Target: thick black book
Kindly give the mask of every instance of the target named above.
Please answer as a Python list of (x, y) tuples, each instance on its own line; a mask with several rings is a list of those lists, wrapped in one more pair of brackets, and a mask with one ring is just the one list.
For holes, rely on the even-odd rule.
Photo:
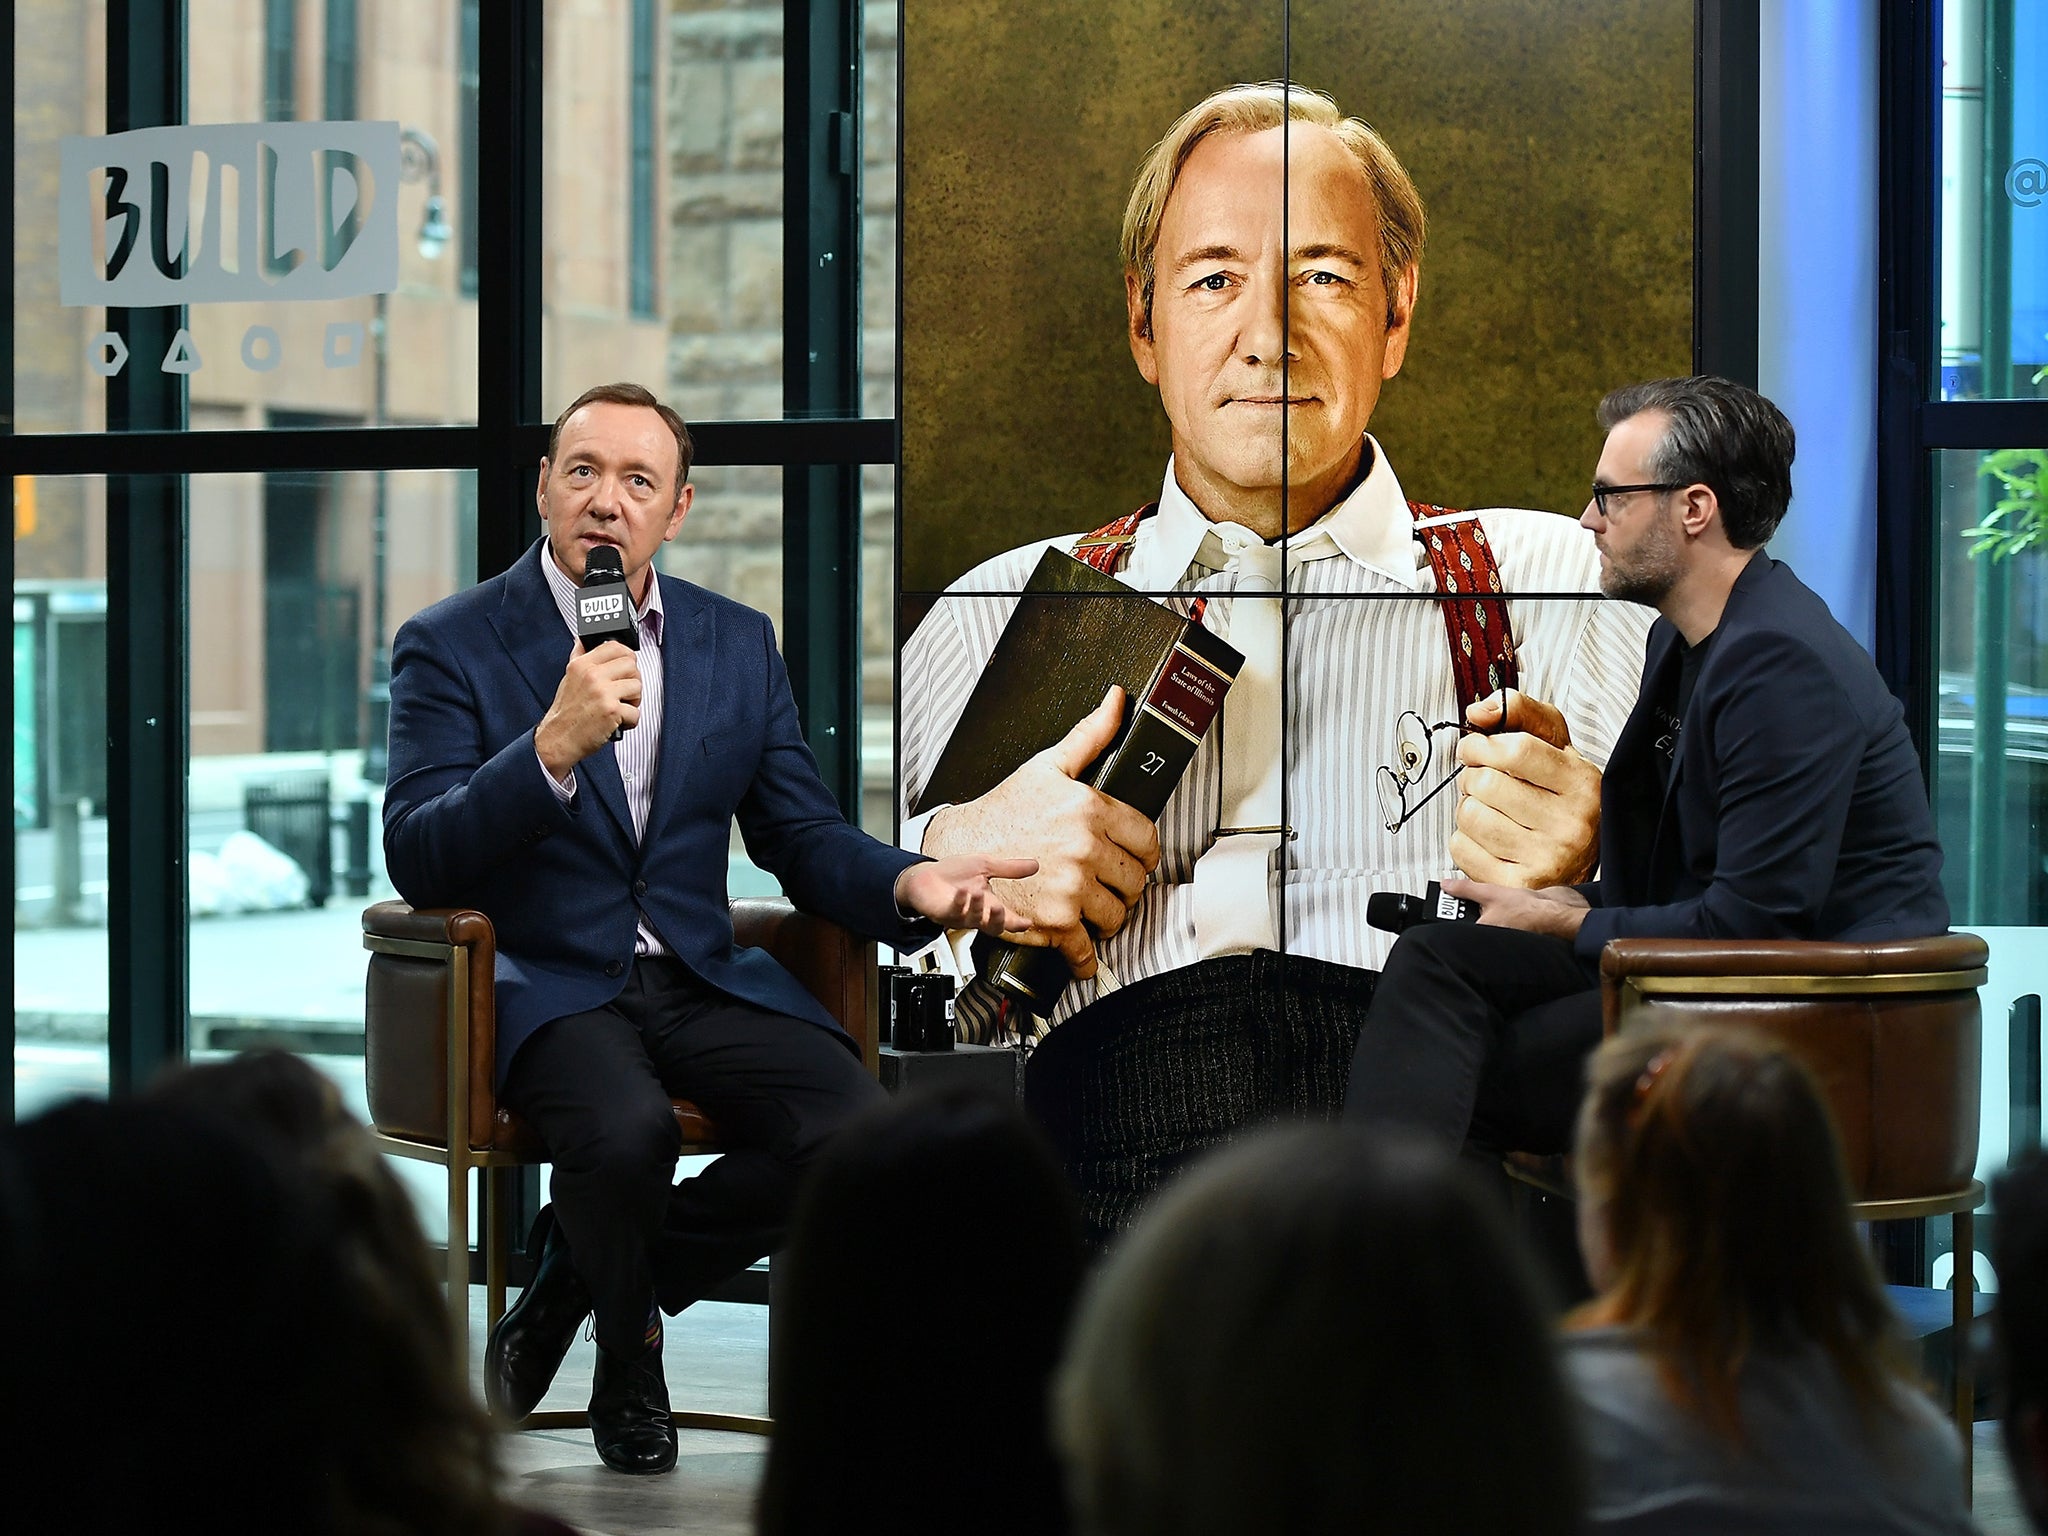
[[(985, 794), (1031, 757), (1061, 741), (1079, 720), (1094, 710), (1110, 685), (1122, 685), (1127, 699), (1123, 723), (1109, 747), (1082, 772), (1082, 780), (1156, 821), (1177, 786), (1243, 661), (1239, 653), (1189, 619), (1056, 549), (1040, 559), (929, 779), (910, 808), (915, 815), (932, 806), (964, 803)], [(983, 938), (975, 947), (980, 974), (1029, 1012), (1050, 1014), (1069, 976), (1059, 951)]]

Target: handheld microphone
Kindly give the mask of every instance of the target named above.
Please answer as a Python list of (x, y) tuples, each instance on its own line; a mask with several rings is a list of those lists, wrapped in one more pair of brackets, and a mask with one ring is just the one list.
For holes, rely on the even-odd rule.
[[(612, 639), (637, 652), (639, 646), (638, 620), (624, 574), (620, 552), (611, 545), (595, 545), (588, 551), (583, 582), (577, 594), (577, 634), (587, 652)], [(617, 728), (610, 738), (614, 743), (623, 739), (624, 727)]]
[(607, 641), (616, 640), (631, 649), (638, 650), (638, 618), (625, 580), (620, 552), (611, 545), (596, 545), (589, 550), (582, 585), (577, 597), (577, 632), (587, 652)]
[(1431, 881), (1427, 886), (1426, 895), (1420, 897), (1400, 892), (1380, 892), (1369, 895), (1365, 920), (1373, 927), (1398, 934), (1420, 924), (1442, 921), (1477, 922), (1482, 912), (1478, 904), (1442, 893), (1440, 882)]

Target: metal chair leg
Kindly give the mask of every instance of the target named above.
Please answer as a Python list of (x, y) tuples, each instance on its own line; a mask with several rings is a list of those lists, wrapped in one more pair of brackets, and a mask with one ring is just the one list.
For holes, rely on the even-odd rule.
[(447, 1237), (445, 1247), (448, 1299), (459, 1359), (467, 1360), (469, 1349), (469, 1168), (467, 1157), (451, 1147), (448, 1159)]
[(1953, 1314), (1953, 1337), (1952, 1354), (1955, 1391), (1954, 1416), (1960, 1439), (1966, 1503), (1973, 1497), (1973, 1445), (1975, 1392), (1973, 1347), (1974, 1217), (1972, 1211), (1962, 1210), (1953, 1214), (1953, 1254), (1956, 1265), (1952, 1284)]
[(485, 1188), (485, 1230), (483, 1236), (486, 1282), (486, 1330), (494, 1330), (506, 1309), (506, 1282), (510, 1242), (510, 1206), (511, 1184), (517, 1170), (501, 1168), (485, 1168), (479, 1173)]

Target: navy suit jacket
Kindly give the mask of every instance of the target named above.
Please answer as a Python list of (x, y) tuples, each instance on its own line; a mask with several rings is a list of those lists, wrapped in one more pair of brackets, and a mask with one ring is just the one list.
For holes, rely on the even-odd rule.
[(1660, 783), (1656, 742), (1662, 731), (1654, 705), (1671, 697), (1681, 660), (1682, 636), (1662, 617), (1650, 630), (1639, 700), (1612, 753), (1602, 784), (1600, 879), (1580, 889), (1594, 905), (1576, 936), (1577, 952), (1594, 961), (1607, 939), (1621, 937), (1864, 940), (1929, 936), (1947, 931), (1950, 914), (1940, 882), (1941, 858), (1921, 774), (1899, 703), (1886, 689), (1870, 658), (1790, 568), (1759, 551), (1738, 577), (1703, 660), (1681, 723), (1669, 789)]
[(892, 883), (916, 859), (847, 825), (802, 738), (788, 678), (767, 616), (681, 580), (659, 575), (664, 610), (662, 743), (645, 835), (637, 841), (613, 746), (606, 745), (576, 766), (577, 793), (562, 804), (535, 754), (534, 731), (554, 697), (574, 644), (544, 577), (539, 541), (506, 573), (431, 606), (400, 628), (394, 645), (384, 846), (390, 879), (414, 906), (473, 905), (495, 925), (499, 1081), (521, 1042), (550, 1019), (601, 1007), (620, 993), (633, 960), (638, 914), (696, 976), (729, 995), (836, 1030), (819, 1003), (764, 951), (734, 946), (726, 883), (730, 827), (737, 817), (750, 855), (798, 906), (887, 943), (913, 944), (931, 930), (898, 918)]

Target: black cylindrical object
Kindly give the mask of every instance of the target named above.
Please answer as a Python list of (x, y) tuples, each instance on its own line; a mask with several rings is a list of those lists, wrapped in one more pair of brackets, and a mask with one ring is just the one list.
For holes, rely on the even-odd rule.
[(889, 1044), (895, 1041), (895, 1022), (898, 1006), (897, 979), (912, 975), (908, 967), (884, 964), (878, 967), (880, 992), (879, 1043)]
[(899, 1000), (894, 1023), (894, 1047), (900, 1051), (927, 1051), (952, 1050), (954, 1043), (954, 984), (952, 976), (923, 971), (894, 979), (892, 990)]

